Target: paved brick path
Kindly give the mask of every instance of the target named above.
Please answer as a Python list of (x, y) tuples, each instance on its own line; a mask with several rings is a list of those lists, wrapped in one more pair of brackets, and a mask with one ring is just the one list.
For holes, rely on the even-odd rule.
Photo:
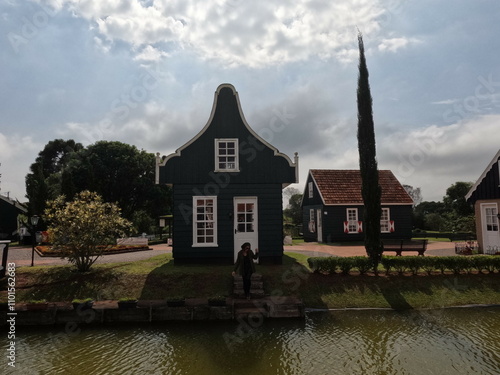
[[(363, 246), (333, 246), (314, 243), (306, 243), (298, 245), (284, 247), (286, 251), (302, 253), (311, 256), (358, 256), (367, 255)], [(118, 254), (106, 255), (98, 259), (96, 263), (132, 262), (149, 258), (161, 254), (170, 253), (172, 248), (164, 244), (150, 246), (152, 250)], [(27, 266), (31, 265), (31, 247), (11, 247), (9, 250), (8, 262), (13, 262), (18, 266)], [(428, 244), (426, 255), (435, 256), (455, 255), (453, 242), (432, 242)], [(67, 260), (53, 257), (40, 257), (35, 251), (34, 265), (61, 265), (68, 264)], [(416, 255), (413, 253), (408, 253), (408, 255)]]

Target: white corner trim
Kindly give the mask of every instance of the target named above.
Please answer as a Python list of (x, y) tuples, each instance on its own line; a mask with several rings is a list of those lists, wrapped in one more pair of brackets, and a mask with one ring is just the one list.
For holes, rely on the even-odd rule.
[[(478, 179), (475, 184), (474, 184), (466, 195), (465, 198), (467, 200), (471, 197), (474, 192), (485, 177), (487, 173), (491, 170), (492, 166), (497, 162), (500, 157), (500, 150), (499, 150), (491, 161)], [(499, 166), (499, 173), (500, 171), (500, 164)]]
[(231, 89), (236, 98), (239, 113), (244, 124), (248, 131), (258, 140), (264, 144), (264, 145), (273, 150), (275, 156), (283, 157), (288, 162), (290, 166), (296, 168), (296, 182), (298, 182), (298, 153), (295, 154), (295, 163), (285, 154), (280, 152), (277, 148), (273, 146), (257, 134), (250, 126), (246, 120), (241, 107), (238, 93), (233, 85), (227, 83), (219, 85), (214, 95), (214, 99), (212, 108), (209, 119), (203, 128), (190, 140), (174, 152), (164, 157), (162, 162), (157, 167), (165, 166), (168, 161), (169, 160), (174, 157), (181, 156), (182, 151), (193, 143), (203, 135), (212, 122), (217, 105), (218, 97), (222, 89), (227, 88)]

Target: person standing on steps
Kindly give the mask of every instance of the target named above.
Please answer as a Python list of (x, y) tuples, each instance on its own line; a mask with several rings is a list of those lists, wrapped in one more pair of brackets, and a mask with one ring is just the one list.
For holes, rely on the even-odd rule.
[(252, 274), (255, 272), (255, 265), (253, 260), (258, 258), (258, 249), (256, 248), (254, 253), (251, 249), (250, 243), (246, 242), (241, 247), (241, 249), (238, 253), (237, 258), (234, 269), (232, 273), (233, 277), (237, 274), (242, 276), (244, 292), (247, 299), (250, 299), (251, 279)]

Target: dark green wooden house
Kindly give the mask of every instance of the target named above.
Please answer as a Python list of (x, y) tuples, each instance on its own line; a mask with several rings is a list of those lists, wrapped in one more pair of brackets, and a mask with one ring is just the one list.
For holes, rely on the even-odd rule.
[(6, 196), (0, 194), (0, 240), (9, 239), (14, 239), (19, 235), (18, 231), (19, 227), (18, 219), (18, 215), (22, 214), (26, 214), (27, 210), (26, 207), (18, 202), (13, 200)]
[[(302, 200), (303, 224), (304, 241), (309, 242), (321, 242), (325, 243), (349, 241), (360, 241), (364, 239), (363, 227), (364, 205), (361, 190), (361, 175), (359, 170), (316, 170), (309, 171)], [(381, 239), (402, 239), (411, 238), (412, 232), (412, 209), (413, 201), (403, 187), (390, 170), (379, 170), (379, 184), (381, 188)]]
[(173, 255), (175, 263), (202, 263), (206, 262), (233, 263), (243, 242), (250, 242), (253, 249), (259, 248), (260, 263), (282, 263), (283, 248), (282, 189), (291, 183), (298, 182), (298, 157), (296, 153), (294, 161), (261, 138), (248, 124), (245, 120), (235, 88), (229, 84), (222, 84), (217, 88), (211, 113), (208, 122), (198, 134), (174, 153), (162, 158), (157, 156), (156, 183), (172, 185), (174, 210), (173, 215)]
[(474, 205), (476, 224), (476, 230), (479, 247), (480, 252), (486, 254), (495, 254), (500, 251), (500, 212), (499, 208), (500, 204), (500, 150), (499, 150), (480, 176), (476, 182), (471, 188), (465, 197), (468, 203)]

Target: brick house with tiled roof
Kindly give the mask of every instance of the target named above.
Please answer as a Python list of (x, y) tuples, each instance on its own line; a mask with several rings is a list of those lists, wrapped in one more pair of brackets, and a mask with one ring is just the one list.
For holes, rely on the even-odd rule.
[[(322, 242), (358, 241), (363, 240), (363, 210), (364, 206), (361, 191), (361, 175), (359, 170), (322, 170), (314, 169), (309, 171), (302, 202), (304, 240), (309, 242), (313, 241)], [(381, 238), (411, 238), (412, 230), (412, 209), (413, 201), (403, 187), (390, 170), (379, 170), (379, 183), (382, 191), (381, 198), (382, 215), (381, 226)]]

